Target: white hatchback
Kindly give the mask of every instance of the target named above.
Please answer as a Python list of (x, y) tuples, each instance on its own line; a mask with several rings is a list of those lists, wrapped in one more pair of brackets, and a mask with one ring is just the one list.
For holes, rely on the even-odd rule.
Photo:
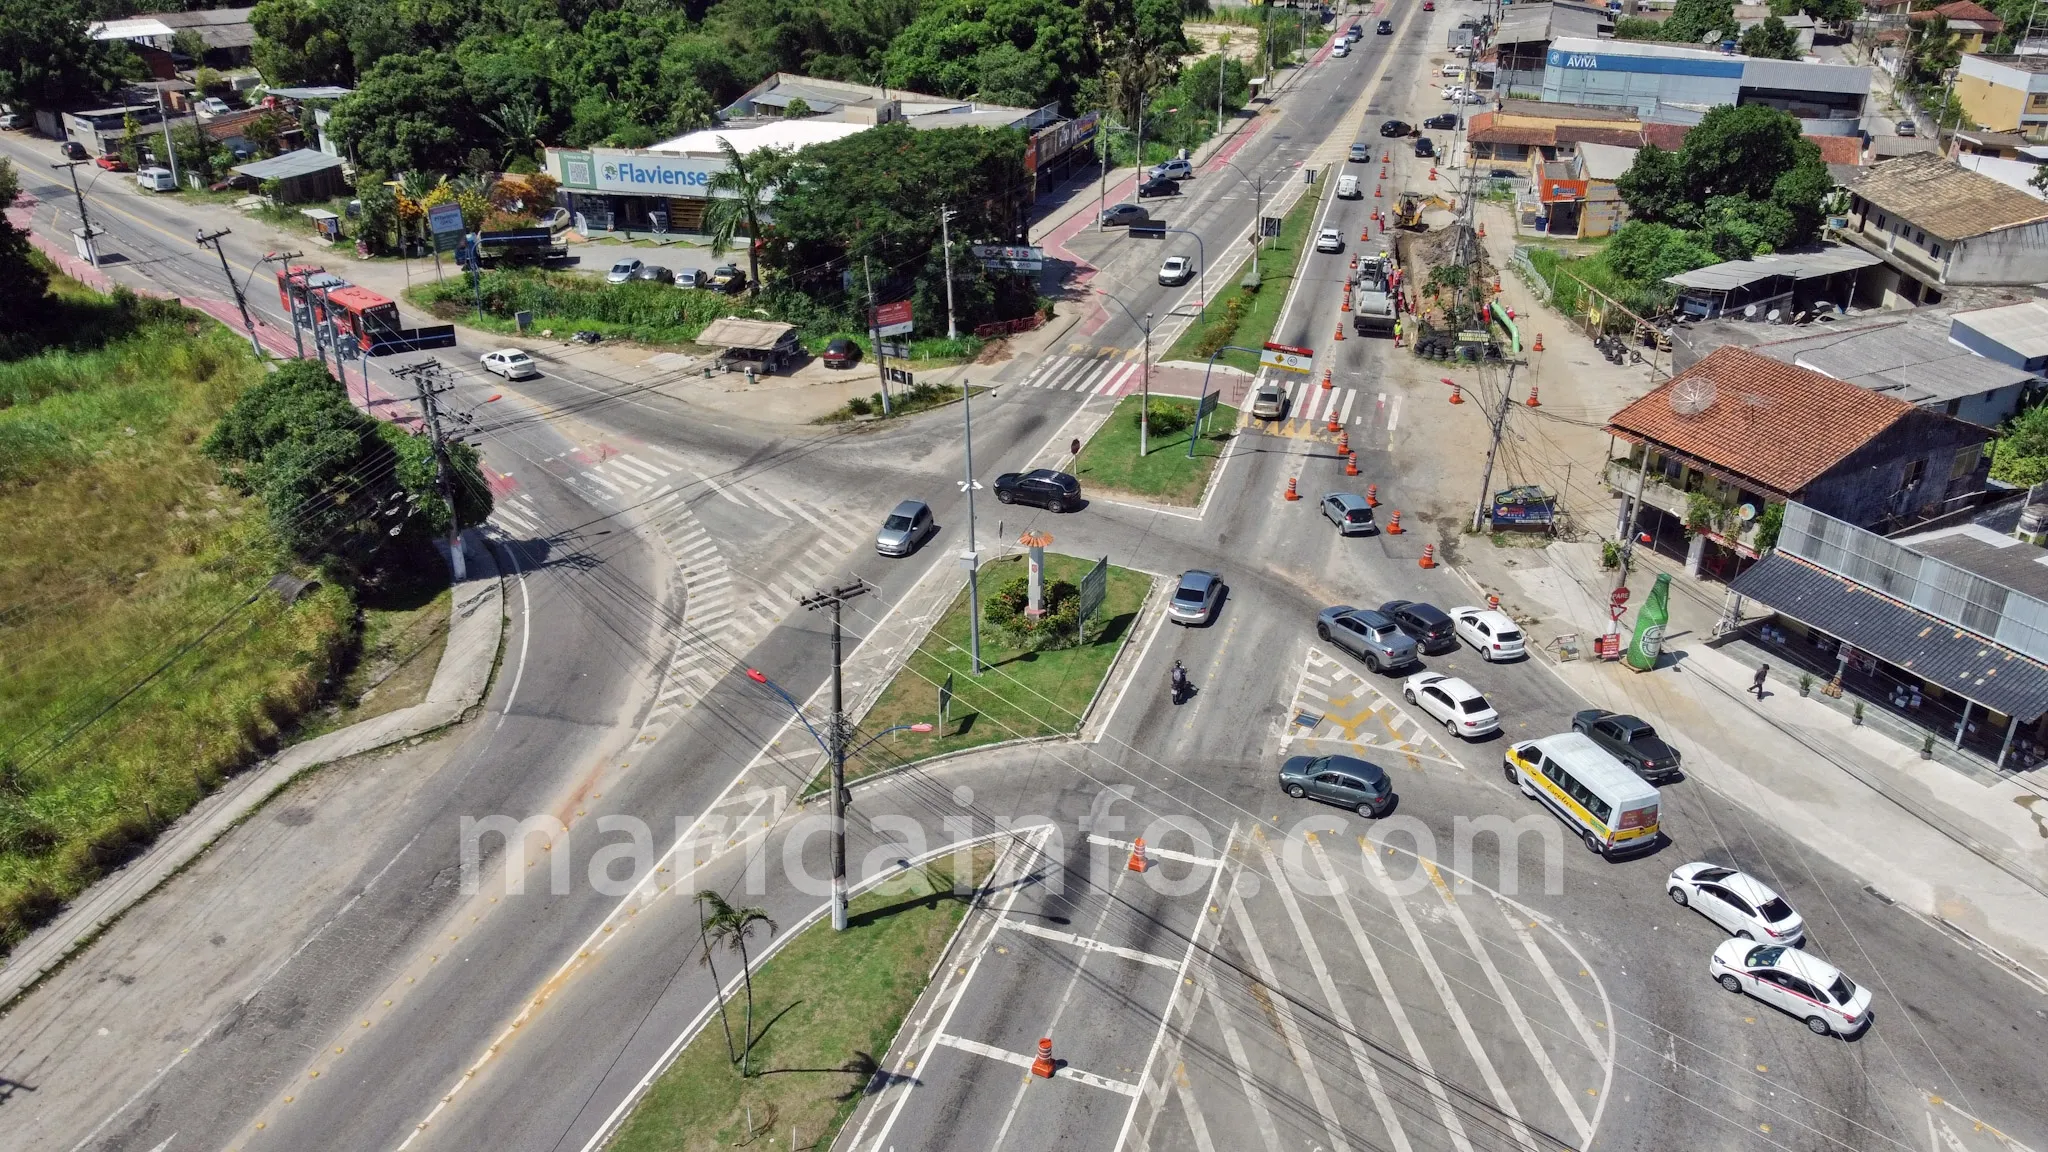
[(1462, 679), (1424, 670), (1414, 674), (1404, 680), (1403, 691), (1405, 699), (1442, 723), (1451, 734), (1472, 739), (1500, 730), (1498, 712), (1477, 689)]
[(1810, 1030), (1819, 1035), (1853, 1035), (1869, 1024), (1872, 995), (1822, 959), (1788, 945), (1759, 944), (1737, 938), (1724, 941), (1711, 955), (1708, 971), (1729, 992), (1746, 993), (1804, 1020)]
[(1694, 909), (1732, 935), (1746, 940), (1797, 945), (1805, 940), (1803, 920), (1779, 894), (1746, 873), (1705, 862), (1693, 862), (1674, 869), (1668, 881), (1668, 893), (1675, 904)]
[(1517, 624), (1509, 617), (1498, 610), (1473, 606), (1461, 606), (1450, 610), (1457, 635), (1479, 652), (1482, 658), (1490, 662), (1521, 657), (1525, 654), (1524, 637)]
[(1335, 228), (1325, 228), (1319, 232), (1316, 242), (1316, 251), (1324, 253), (1341, 253), (1344, 248), (1344, 240), (1342, 234)]
[(519, 349), (503, 349), (483, 355), (481, 365), (486, 370), (510, 380), (538, 377), (542, 374), (531, 355)]

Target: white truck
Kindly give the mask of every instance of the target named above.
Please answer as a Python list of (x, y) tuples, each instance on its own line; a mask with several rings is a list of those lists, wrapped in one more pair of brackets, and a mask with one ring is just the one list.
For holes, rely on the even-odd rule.
[(1362, 336), (1372, 335), (1391, 336), (1397, 319), (1397, 309), (1390, 284), (1394, 267), (1391, 257), (1384, 260), (1375, 256), (1362, 258), (1353, 279), (1353, 322), (1356, 333)]

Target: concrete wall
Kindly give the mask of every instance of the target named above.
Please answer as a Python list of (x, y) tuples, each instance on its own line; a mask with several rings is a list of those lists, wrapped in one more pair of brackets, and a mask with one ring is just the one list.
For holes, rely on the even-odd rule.
[[(1991, 436), (1991, 429), (1916, 408), (1799, 493), (1800, 501), (1822, 512), (1865, 528), (1873, 528), (1894, 515), (1910, 520), (1924, 508), (1941, 503), (1952, 495), (1982, 491), (1989, 456), (1977, 451)], [(1951, 482), (1951, 472), (1959, 449), (1976, 461), (1964, 479)], [(1897, 498), (1916, 463), (1923, 478), (1910, 497)]]
[(1943, 411), (1960, 419), (1989, 427), (1996, 427), (2016, 414), (2026, 388), (2016, 384), (1948, 402)]
[(1955, 81), (1955, 94), (1971, 121), (1993, 131), (2017, 132), (2026, 99), (2025, 91), (1976, 76), (1961, 73)]
[(1948, 335), (1950, 339), (1980, 356), (2021, 369), (2037, 373), (2048, 372), (2048, 356), (2029, 357), (2002, 341), (1996, 331), (1979, 329), (1966, 313), (1952, 319)]
[(2028, 285), (2048, 280), (2048, 221), (2022, 227), (2008, 229), (1958, 242), (1949, 262), (1945, 283), (1956, 285)]

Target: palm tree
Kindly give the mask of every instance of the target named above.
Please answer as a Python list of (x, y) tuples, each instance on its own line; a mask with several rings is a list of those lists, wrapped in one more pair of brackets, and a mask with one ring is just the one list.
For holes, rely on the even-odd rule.
[(725, 160), (725, 169), (713, 175), (706, 185), (710, 198), (705, 215), (706, 226), (712, 239), (711, 250), (714, 257), (722, 257), (730, 251), (736, 233), (743, 228), (747, 237), (749, 292), (759, 289), (758, 246), (762, 232), (760, 223), (773, 187), (772, 178), (777, 153), (765, 149), (745, 157), (721, 136), (718, 141)]
[(729, 1019), (726, 1015), (722, 992), (723, 985), (717, 976), (715, 966), (712, 962), (713, 951), (705, 909), (707, 903), (712, 908), (714, 916), (731, 913), (732, 908), (717, 890), (705, 889), (696, 894), (700, 918), (700, 941), (701, 951), (700, 962), (708, 968), (714, 985), (714, 993), (724, 1033), (729, 1061), (735, 1060), (733, 1041), (730, 1032)]
[(742, 1078), (749, 1074), (749, 1059), (754, 1038), (752, 1026), (754, 1004), (751, 986), (751, 970), (748, 949), (748, 940), (756, 926), (764, 925), (771, 935), (779, 929), (764, 909), (757, 907), (733, 907), (717, 892), (708, 889), (698, 894), (711, 909), (711, 914), (703, 923), (707, 956), (712, 944), (722, 944), (740, 955), (746, 999), (746, 1022), (740, 1057)]
[(531, 159), (540, 148), (539, 133), (544, 126), (545, 114), (527, 97), (521, 96), (509, 102), (500, 104), (495, 114), (486, 113), (481, 117), (499, 132), (504, 144), (503, 163), (508, 166), (514, 156), (524, 155)]

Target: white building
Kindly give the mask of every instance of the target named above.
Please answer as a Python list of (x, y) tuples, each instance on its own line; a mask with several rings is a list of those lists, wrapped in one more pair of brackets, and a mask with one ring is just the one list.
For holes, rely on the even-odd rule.
[(1761, 104), (1777, 108), (1799, 118), (1803, 135), (1856, 135), (1868, 102), (1870, 69), (1821, 62), (1757, 59), (1704, 48), (1655, 42), (1563, 38), (1553, 40), (1545, 59), (1542, 99), (1549, 102), (1633, 107), (1642, 118), (1681, 123), (1695, 122), (1713, 106)]

